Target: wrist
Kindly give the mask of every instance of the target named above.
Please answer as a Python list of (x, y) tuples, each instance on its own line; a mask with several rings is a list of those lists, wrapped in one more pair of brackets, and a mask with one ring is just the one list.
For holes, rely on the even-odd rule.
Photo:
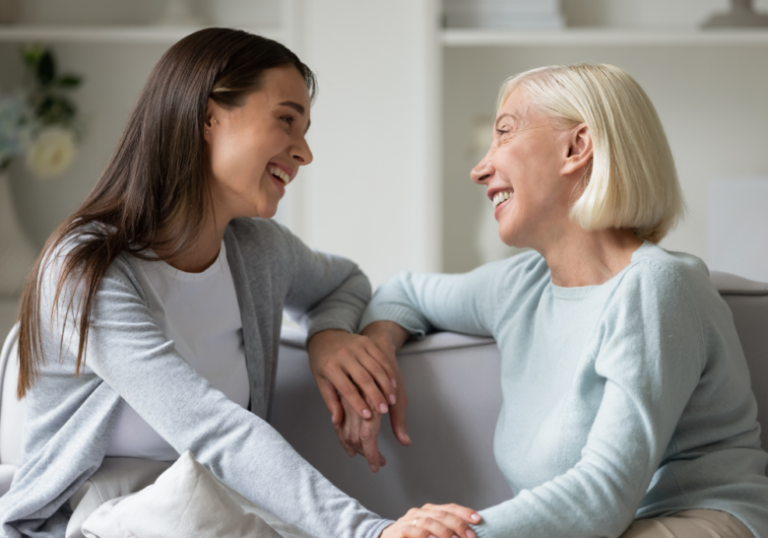
[(366, 336), (375, 342), (379, 347), (383, 347), (394, 354), (402, 347), (410, 335), (405, 329), (395, 322), (391, 321), (377, 321), (366, 326), (360, 334)]
[(312, 353), (313, 348), (316, 348), (329, 339), (344, 335), (351, 334), (341, 329), (324, 329), (312, 335), (307, 341), (306, 345), (308, 353)]

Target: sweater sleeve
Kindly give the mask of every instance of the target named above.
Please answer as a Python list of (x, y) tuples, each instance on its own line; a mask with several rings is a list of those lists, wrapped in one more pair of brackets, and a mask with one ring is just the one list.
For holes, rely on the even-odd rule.
[(420, 337), (436, 330), (444, 330), (476, 335), (491, 336), (497, 303), (499, 275), (502, 265), (494, 263), (482, 266), (466, 274), (424, 274), (400, 273), (384, 284), (376, 293), (363, 315), (360, 326), (361, 330), (370, 323), (384, 320), (396, 322), (413, 335)]
[(510, 537), (552, 538), (564, 536), (574, 537), (618, 537), (630, 524), (671, 442), (677, 424), (699, 380), (705, 361), (700, 322), (680, 278), (662, 269), (638, 278), (638, 267), (626, 275), (602, 315), (592, 353), (595, 373), (603, 392), (597, 413), (579, 462), (565, 473), (532, 489), (521, 491), (515, 498), (481, 512), (484, 522), (475, 528), (481, 538)]
[[(137, 411), (139, 415), (179, 453), (189, 451), (222, 481), (256, 504), (314, 536), (334, 536), (350, 538), (376, 538), (390, 522), (377, 517), (334, 486), (297, 454), (287, 442), (266, 422), (226, 398), (224, 394), (214, 389), (184, 361), (157, 325), (125, 262), (118, 259), (111, 265), (99, 286), (92, 309), (87, 351), (87, 366)], [(65, 351), (70, 357), (76, 353), (78, 338), (64, 337)]]
[(355, 332), (362, 313), (371, 297), (371, 287), (368, 279), (355, 263), (345, 258), (324, 253), (311, 249), (285, 228), (281, 228), (293, 258), (293, 273), (285, 303), (285, 309), (289, 316), (303, 325), (309, 338), (316, 333), (328, 329), (340, 329), (349, 332)]

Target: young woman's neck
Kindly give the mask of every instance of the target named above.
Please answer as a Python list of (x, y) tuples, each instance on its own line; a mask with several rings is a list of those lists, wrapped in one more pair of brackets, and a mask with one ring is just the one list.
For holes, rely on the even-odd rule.
[[(167, 259), (166, 263), (183, 272), (196, 273), (203, 272), (214, 263), (219, 254), (228, 220), (214, 218), (214, 213), (212, 209), (210, 213), (206, 218), (202, 230), (193, 244), (182, 252)], [(157, 252), (160, 256), (163, 252)]]
[(545, 258), (550, 269), (553, 284), (563, 287), (577, 287), (603, 284), (615, 276), (631, 263), (632, 255), (644, 242), (629, 229), (607, 229), (595, 231), (585, 231), (573, 222), (566, 232), (562, 234), (551, 244), (547, 245), (545, 249), (539, 250)]

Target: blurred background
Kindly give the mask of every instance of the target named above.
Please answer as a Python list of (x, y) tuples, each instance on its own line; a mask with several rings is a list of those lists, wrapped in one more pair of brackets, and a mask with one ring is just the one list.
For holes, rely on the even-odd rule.
[[(311, 246), (357, 260), (376, 286), (400, 270), (461, 272), (516, 252), (500, 243), (485, 190), (470, 183), (468, 172), (487, 149), (498, 87), (510, 75), (542, 65), (582, 62), (610, 63), (626, 69), (644, 87), (657, 108), (672, 147), (688, 206), (686, 220), (661, 243), (665, 248), (689, 252), (704, 259), (712, 269), (730, 271), (755, 280), (768, 280), (768, 29), (736, 27), (702, 28), (713, 16), (733, 9), (730, 0), (253, 0), (0, 0), (0, 89), (10, 93), (28, 78), (19, 51), (22, 44), (41, 43), (55, 54), (60, 71), (81, 74), (81, 83), (68, 92), (77, 109), (78, 135), (74, 159), (65, 172), (50, 178), (31, 172), (24, 158), (14, 158), (0, 178), (0, 293), (6, 313), (14, 311), (18, 287), (13, 281), (14, 246), (22, 240), (38, 251), (54, 228), (82, 201), (104, 168), (140, 89), (154, 64), (173, 42), (202, 26), (233, 26), (271, 37), (288, 45), (318, 74), (320, 90), (312, 112), (313, 127), (308, 137), (316, 159), (288, 188), (277, 217)], [(768, 12), (768, 0), (753, 1), (757, 12)]]

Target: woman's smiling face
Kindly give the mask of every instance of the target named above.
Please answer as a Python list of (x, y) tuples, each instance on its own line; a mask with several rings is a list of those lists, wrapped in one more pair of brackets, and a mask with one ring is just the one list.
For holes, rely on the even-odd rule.
[(210, 98), (206, 116), (205, 131), (210, 167), (212, 200), (216, 218), (227, 221), (237, 217), (253, 217), (272, 218), (276, 212), (278, 203), (285, 192), (285, 186), (295, 178), (299, 167), (310, 163), (313, 157), (305, 138), (310, 122), (310, 95), (303, 77), (293, 65), (272, 68), (264, 72), (261, 89), (249, 94), (243, 106), (231, 108), (222, 107)]
[(486, 186), (488, 199), (492, 202), (502, 241), (511, 246), (536, 248), (552, 233), (556, 233), (558, 221), (567, 217), (569, 204), (571, 183), (562, 179), (563, 165), (568, 156), (568, 131), (556, 128), (551, 119), (531, 104), (523, 90), (517, 88), (499, 108), (495, 121), (492, 145), (485, 157), (472, 170), (471, 177), (474, 182)]

